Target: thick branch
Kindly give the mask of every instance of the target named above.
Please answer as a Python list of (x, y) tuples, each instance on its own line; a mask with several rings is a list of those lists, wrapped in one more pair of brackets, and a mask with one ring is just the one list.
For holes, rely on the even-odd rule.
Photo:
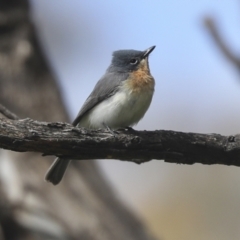
[(216, 24), (214, 20), (212, 18), (208, 17), (206, 17), (204, 21), (207, 28), (208, 29), (211, 36), (218, 47), (227, 59), (231, 62), (239, 69), (240, 69), (240, 59), (238, 56), (234, 55), (232, 51), (228, 45), (227, 47), (227, 45), (220, 34)]
[(104, 130), (89, 130), (82, 128), (73, 128), (70, 124), (62, 123), (51, 123), (34, 121), (30, 119), (16, 120), (0, 119), (0, 147), (6, 149), (21, 152), (28, 151), (39, 152), (48, 155), (53, 155), (75, 159), (116, 159), (140, 163), (156, 159), (163, 159), (168, 162), (187, 164), (199, 163), (206, 164), (219, 164), (240, 166), (240, 135), (230, 136), (222, 136), (218, 134), (209, 134), (187, 133), (168, 131), (122, 131), (115, 136)]

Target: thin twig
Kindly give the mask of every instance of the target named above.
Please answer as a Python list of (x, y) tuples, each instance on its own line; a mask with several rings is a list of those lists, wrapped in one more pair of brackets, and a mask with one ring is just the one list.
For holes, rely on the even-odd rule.
[(2, 114), (7, 118), (13, 120), (18, 120), (19, 119), (17, 115), (13, 113), (5, 107), (4, 106), (0, 104), (0, 113)]
[(239, 70), (240, 68), (240, 59), (238, 56), (234, 55), (232, 50), (230, 48), (226, 43), (223, 38), (220, 34), (220, 32), (214, 19), (210, 17), (206, 17), (204, 20), (205, 25), (209, 31), (209, 32), (213, 39), (216, 44), (221, 51), (227, 59), (233, 63)]

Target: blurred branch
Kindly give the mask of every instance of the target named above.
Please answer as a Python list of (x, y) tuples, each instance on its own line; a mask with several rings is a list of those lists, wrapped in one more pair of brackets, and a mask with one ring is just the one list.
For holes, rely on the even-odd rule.
[(0, 113), (1, 113), (6, 117), (9, 119), (15, 120), (19, 119), (18, 116), (13, 113), (6, 108), (2, 105), (0, 103)]
[(207, 17), (204, 19), (205, 25), (209, 31), (210, 34), (214, 41), (218, 47), (222, 52), (227, 59), (231, 62), (239, 69), (240, 69), (240, 58), (235, 55), (234, 55), (229, 46), (227, 46), (227, 45), (220, 34), (219, 30), (216, 23), (213, 18), (209, 17)]
[(123, 130), (114, 136), (104, 129), (92, 130), (81, 128), (76, 128), (69, 124), (56, 122), (51, 123), (35, 121), (31, 119), (11, 120), (5, 118), (0, 120), (0, 147), (6, 149), (14, 151), (23, 152), (27, 151), (43, 153), (45, 155), (54, 155), (62, 157), (81, 160), (84, 159), (116, 159), (134, 162), (141, 163), (155, 159), (163, 159), (168, 162), (187, 164), (199, 163), (206, 164), (219, 164), (240, 166), (240, 135), (230, 136), (224, 136), (217, 134), (210, 134), (188, 133), (161, 130), (155, 131), (145, 131)]

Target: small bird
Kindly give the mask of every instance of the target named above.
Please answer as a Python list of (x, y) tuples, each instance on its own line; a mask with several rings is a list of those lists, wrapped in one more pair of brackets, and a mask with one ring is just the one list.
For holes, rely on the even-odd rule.
[[(151, 103), (154, 91), (155, 82), (150, 72), (148, 60), (149, 54), (154, 50), (155, 46), (153, 46), (144, 51), (130, 50), (120, 50), (113, 52), (112, 62), (101, 79), (97, 83), (93, 90), (83, 105), (73, 123), (73, 126), (89, 128), (90, 129), (107, 128), (110, 132), (122, 128), (129, 128), (139, 122), (145, 114)], [(57, 158), (46, 173), (45, 180), (57, 185), (62, 179), (66, 170), (70, 160), (66, 159)]]

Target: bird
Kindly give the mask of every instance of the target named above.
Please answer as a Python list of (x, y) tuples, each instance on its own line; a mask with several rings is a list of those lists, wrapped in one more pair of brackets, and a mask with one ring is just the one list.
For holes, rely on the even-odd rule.
[[(155, 85), (155, 81), (150, 72), (149, 63), (149, 54), (155, 49), (155, 45), (143, 51), (135, 50), (122, 50), (114, 51), (112, 55), (112, 60), (110, 65), (107, 69), (105, 73), (96, 84), (93, 90), (86, 100), (72, 124), (77, 127), (84, 127), (90, 129), (94, 129), (105, 128), (114, 134), (114, 130), (126, 128), (130, 128), (139, 122), (143, 118), (151, 103), (154, 92)], [(62, 179), (67, 168), (71, 160), (57, 157), (45, 175), (45, 180), (55, 185), (59, 184)]]

